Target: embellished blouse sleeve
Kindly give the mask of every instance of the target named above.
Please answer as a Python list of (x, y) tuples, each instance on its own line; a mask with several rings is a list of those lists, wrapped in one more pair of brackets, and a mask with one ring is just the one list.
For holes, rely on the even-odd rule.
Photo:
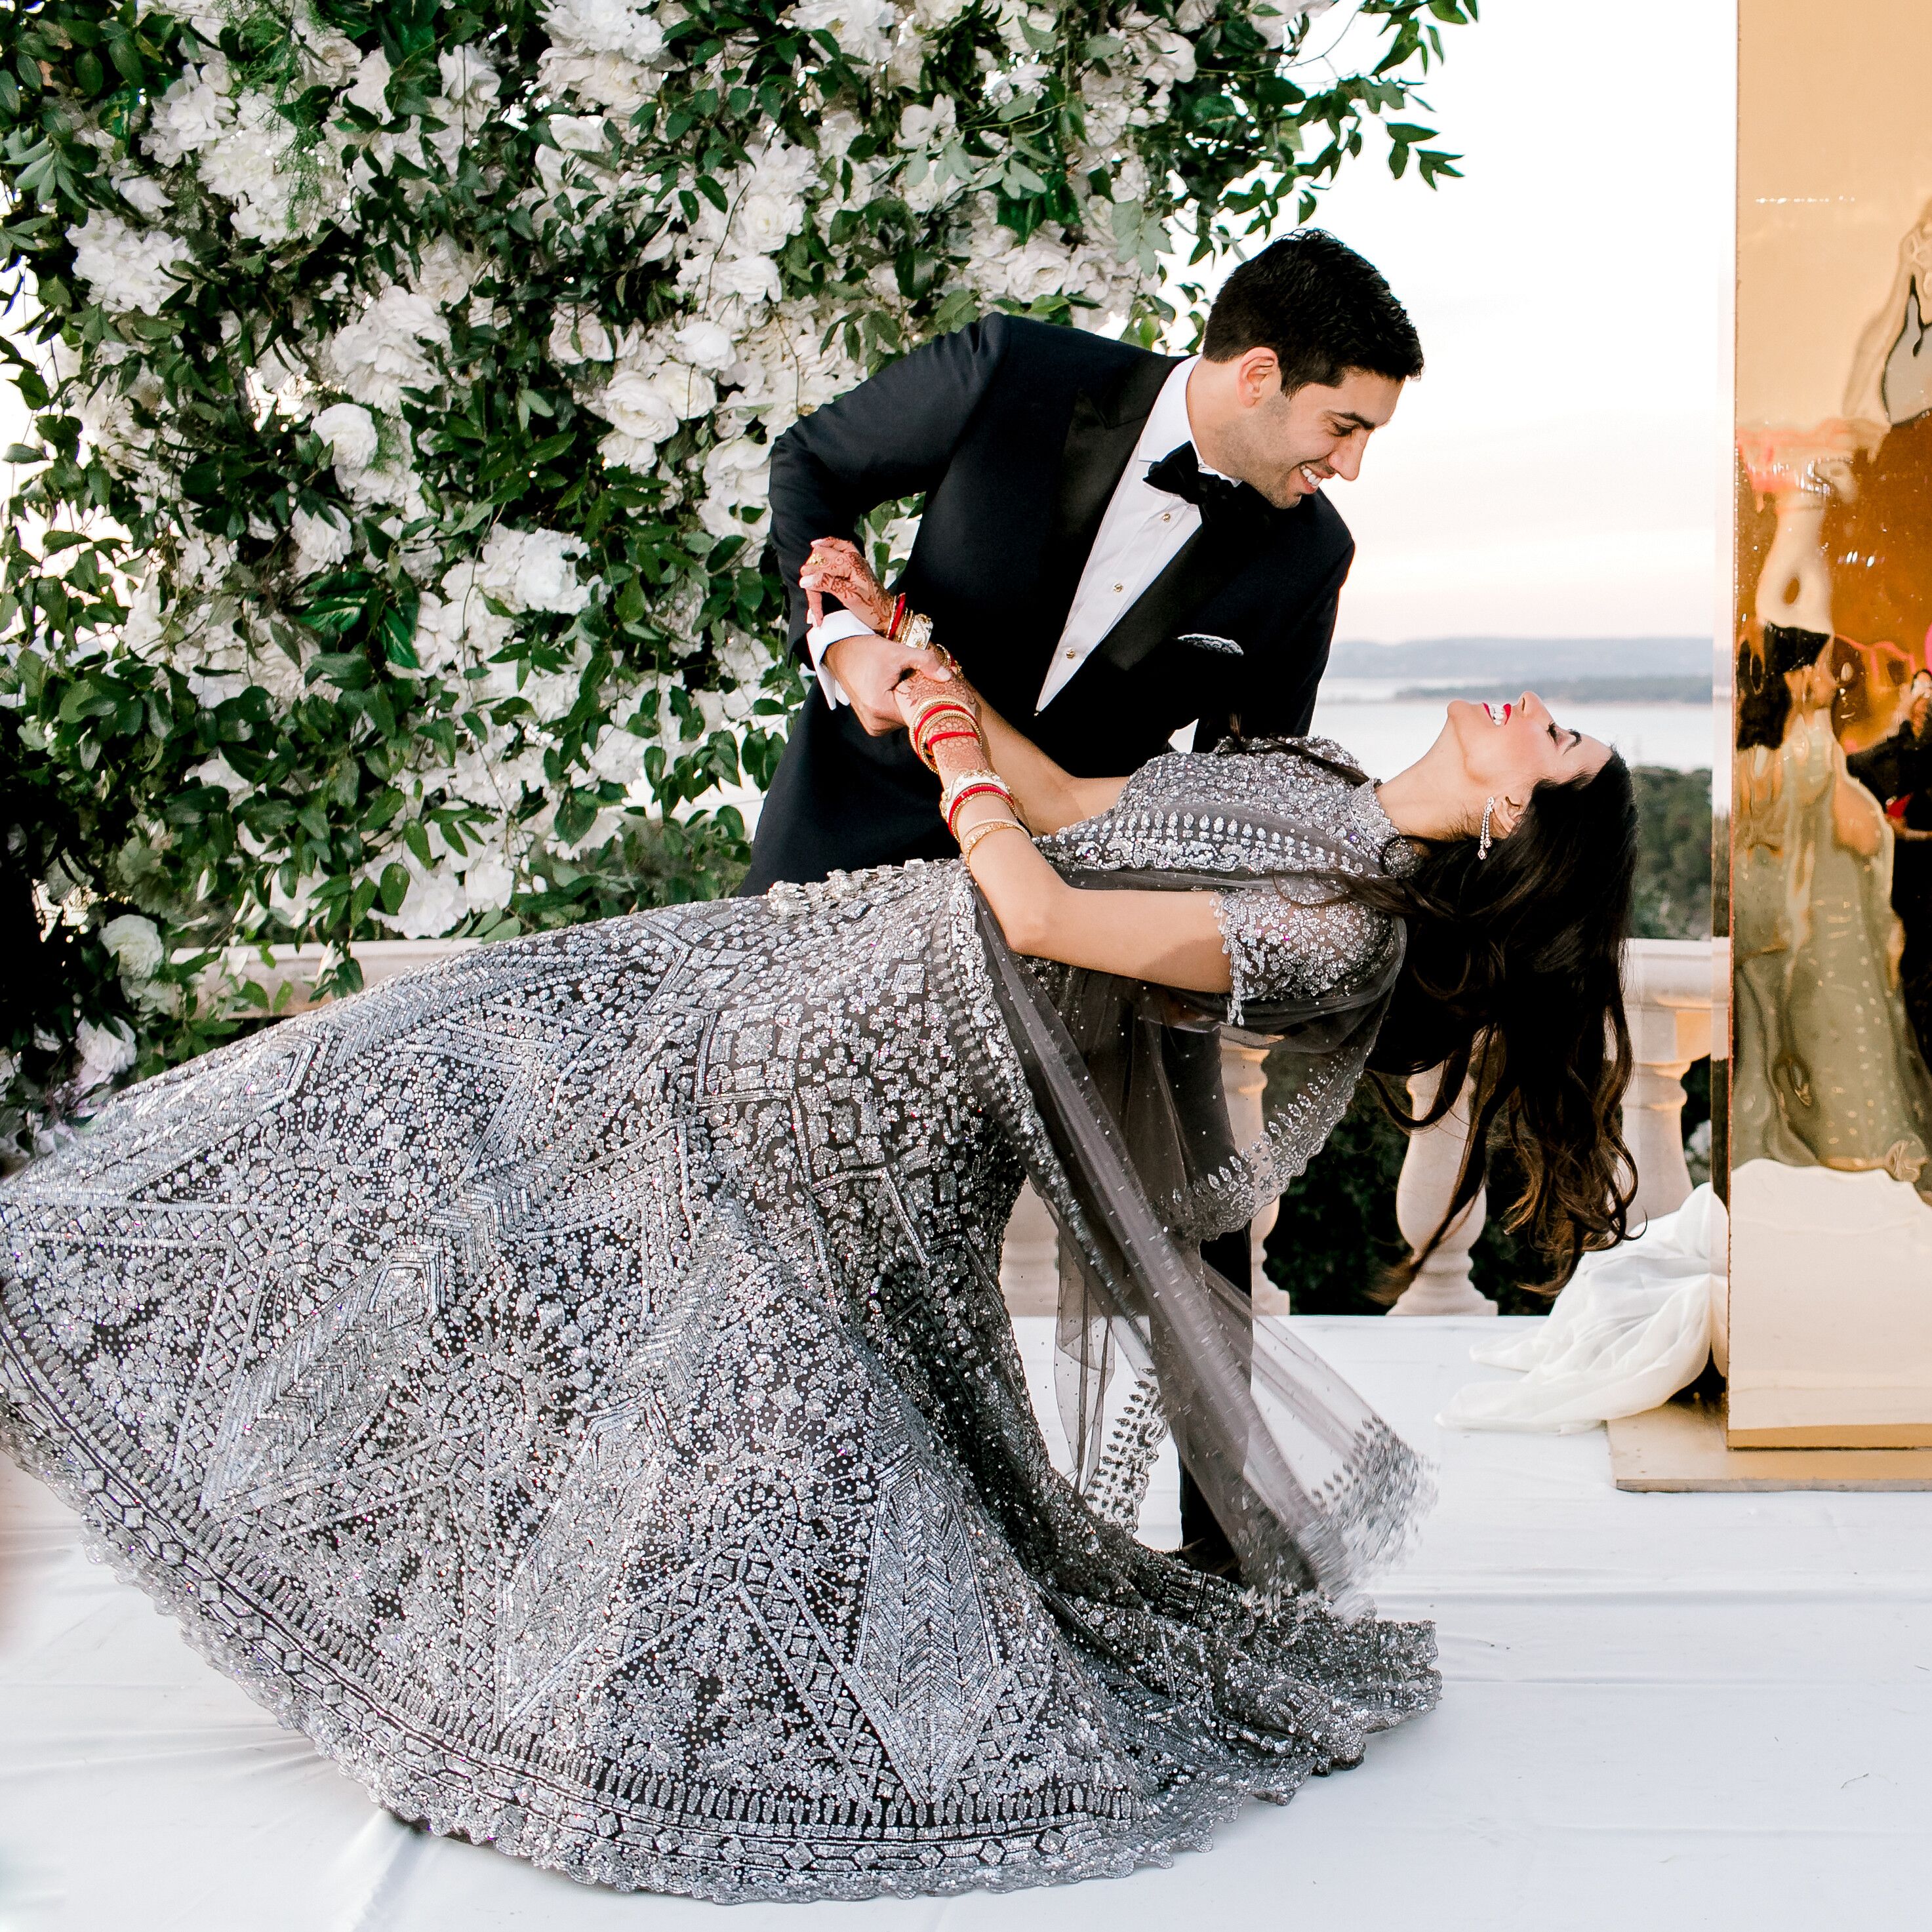
[(1331, 886), (1316, 880), (1288, 878), (1216, 894), (1216, 916), (1230, 967), (1228, 1024), (1240, 1026), (1247, 1004), (1317, 997), (1372, 965), (1388, 942), (1390, 923), (1384, 914), (1351, 900), (1335, 898)]

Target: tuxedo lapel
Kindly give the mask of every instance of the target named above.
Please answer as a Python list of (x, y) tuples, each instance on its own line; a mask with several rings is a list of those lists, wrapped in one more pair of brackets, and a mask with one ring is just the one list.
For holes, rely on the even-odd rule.
[(1056, 636), (1072, 602), (1112, 496), (1131, 457), (1148, 416), (1178, 359), (1150, 355), (1138, 360), (1104, 390), (1082, 389), (1076, 397), (1061, 457), (1048, 556), (1052, 575), (1048, 610), (1054, 613), (1052, 627)]

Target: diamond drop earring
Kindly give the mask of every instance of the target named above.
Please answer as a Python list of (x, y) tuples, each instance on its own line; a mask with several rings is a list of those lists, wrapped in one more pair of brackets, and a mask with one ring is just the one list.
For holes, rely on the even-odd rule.
[(1486, 858), (1492, 842), (1491, 827), (1496, 804), (1496, 800), (1492, 796), (1487, 799), (1480, 828), (1478, 856), (1480, 861)]

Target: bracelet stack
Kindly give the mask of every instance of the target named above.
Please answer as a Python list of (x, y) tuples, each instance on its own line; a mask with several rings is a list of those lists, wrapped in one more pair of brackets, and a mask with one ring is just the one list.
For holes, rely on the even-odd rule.
[(1018, 815), (1011, 789), (998, 774), (988, 768), (962, 772), (948, 784), (942, 795), (941, 808), (949, 832), (958, 837), (956, 822), (958, 810), (970, 798), (978, 796), (996, 796), (1004, 799), (1017, 821)]
[(902, 592), (896, 598), (885, 634), (890, 641), (904, 644), (914, 649), (923, 649), (931, 644), (934, 627), (931, 617), (911, 610)]
[(916, 754), (929, 770), (938, 771), (933, 747), (949, 740), (980, 740), (979, 722), (968, 707), (958, 700), (942, 698), (931, 700), (919, 713), (910, 729), (910, 737)]

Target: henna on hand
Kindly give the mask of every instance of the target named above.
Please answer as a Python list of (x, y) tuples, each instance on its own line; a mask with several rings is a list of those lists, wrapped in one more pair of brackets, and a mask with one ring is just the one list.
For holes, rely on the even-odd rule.
[(800, 578), (801, 587), (806, 590), (814, 622), (822, 620), (822, 599), (826, 594), (837, 598), (846, 609), (882, 634), (890, 623), (894, 602), (884, 590), (856, 547), (844, 538), (827, 538), (814, 540)]

